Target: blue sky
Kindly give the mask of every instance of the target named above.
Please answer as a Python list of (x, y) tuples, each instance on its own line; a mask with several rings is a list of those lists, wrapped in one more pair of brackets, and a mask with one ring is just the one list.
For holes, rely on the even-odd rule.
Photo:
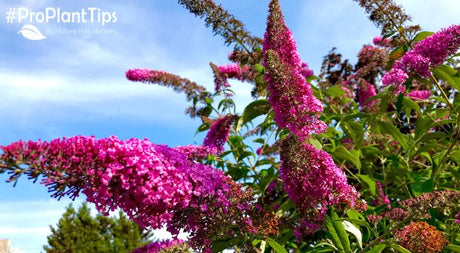
[[(27, 140), (48, 140), (65, 136), (82, 135), (93, 135), (100, 137), (115, 135), (121, 138), (147, 138), (154, 142), (175, 146), (200, 142), (203, 136), (193, 137), (199, 122), (184, 115), (184, 110), (188, 105), (183, 96), (163, 87), (131, 83), (124, 78), (125, 71), (131, 68), (148, 68), (165, 70), (186, 77), (212, 89), (212, 74), (208, 63), (224, 64), (228, 63), (226, 58), (231, 49), (224, 46), (222, 38), (213, 36), (211, 31), (203, 26), (203, 21), (196, 18), (173, 0), (142, 0), (130, 1), (108, 0), (2, 0), (0, 4), (0, 116), (0, 145), (5, 145), (20, 139)], [(286, 22), (294, 34), (301, 56), (318, 73), (323, 56), (333, 47), (353, 62), (361, 46), (370, 42), (379, 32), (367, 18), (355, 2), (340, 0), (280, 0), (286, 18)], [(24, 177), (14, 189), (11, 184), (0, 183), (0, 238), (11, 238), (13, 248), (21, 249), (25, 252), (40, 252), (49, 232), (48, 226), (56, 224), (69, 200), (64, 199), (59, 202), (50, 198), (44, 186), (28, 182)], [(23, 7), (31, 11), (42, 11), (45, 7), (59, 8), (68, 11), (78, 11), (85, 8), (96, 7), (103, 11), (116, 12), (118, 22), (107, 24), (103, 27), (98, 24), (33, 23), (48, 38), (34, 42), (17, 33), (26, 22), (7, 23), (4, 15), (9, 9)], [(434, 31), (460, 21), (460, 0), (421, 1), (412, 0), (396, 1), (404, 6), (415, 22), (422, 25), (425, 30)], [(244, 22), (253, 34), (263, 37), (268, 0), (224, 0), (218, 2)], [(250, 85), (235, 83), (237, 101), (249, 101)], [(76, 34), (51, 34), (46, 32), (88, 28), (90, 32)], [(94, 28), (104, 28), (107, 33), (93, 32)], [(7, 180), (7, 175), (0, 175), (0, 180)]]

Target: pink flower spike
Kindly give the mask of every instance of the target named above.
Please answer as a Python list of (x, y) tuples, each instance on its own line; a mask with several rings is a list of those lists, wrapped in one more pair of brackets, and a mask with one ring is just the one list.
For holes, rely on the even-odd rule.
[(408, 96), (414, 100), (415, 101), (426, 100), (430, 97), (431, 93), (430, 90), (416, 90), (408, 93)]
[(269, 102), (273, 109), (275, 116), (275, 121), (280, 128), (287, 128), (294, 134), (303, 139), (308, 138), (311, 133), (323, 133), (327, 128), (326, 124), (318, 118), (323, 109), (321, 102), (313, 95), (313, 91), (310, 84), (306, 82), (306, 77), (313, 75), (312, 71), (308, 69), (308, 65), (300, 59), (297, 49), (296, 43), (293, 38), (292, 33), (285, 24), (278, 0), (272, 0), (269, 5), (269, 14), (267, 22), (267, 28), (264, 37), (263, 51), (264, 53), (265, 79), (267, 83), (267, 87), (270, 92), (269, 98)]
[(232, 124), (236, 117), (236, 115), (229, 114), (220, 118), (213, 122), (207, 135), (204, 140), (203, 145), (209, 147), (216, 148), (219, 153), (223, 151), (223, 145), (227, 142), (230, 131), (232, 127)]

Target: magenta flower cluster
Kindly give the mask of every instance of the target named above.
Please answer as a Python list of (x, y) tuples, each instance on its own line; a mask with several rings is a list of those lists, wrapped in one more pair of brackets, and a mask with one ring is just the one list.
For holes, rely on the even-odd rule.
[(156, 71), (148, 69), (132, 69), (128, 71), (127, 70), (126, 75), (127, 79), (134, 82), (146, 82), (150, 81), (150, 79), (156, 75), (159, 76), (162, 74), (167, 73), (163, 71)]
[(328, 153), (322, 150), (318, 150), (311, 145), (301, 142), (294, 137), (289, 137), (283, 140), (281, 147), (281, 166), (280, 170), (281, 178), (284, 183), (284, 188), (289, 197), (296, 205), (299, 211), (302, 212), (305, 219), (302, 224), (303, 227), (308, 227), (312, 230), (321, 227), (317, 225), (323, 223), (327, 210), (332, 206), (338, 207), (341, 203), (353, 207), (360, 208), (362, 203), (359, 200), (359, 194), (354, 187), (350, 186), (347, 182), (347, 178), (343, 171), (337, 167)]
[(383, 205), (387, 205), (387, 209), (391, 209), (391, 203), (387, 195), (386, 196), (381, 183), (382, 182), (376, 182), (376, 188), (377, 194), (378, 194), (376, 199), (372, 201), (372, 205), (377, 206)]
[[(60, 192), (57, 196), (68, 195), (77, 196), (80, 191), (86, 195), (88, 201), (94, 203), (99, 211), (106, 214), (110, 211), (120, 208), (132, 219), (142, 227), (160, 228), (166, 225), (172, 234), (178, 234), (177, 226), (188, 232), (208, 236), (205, 231), (200, 231), (201, 227), (197, 225), (207, 217), (223, 216), (227, 213), (235, 213), (234, 206), (238, 205), (237, 211), (243, 211), (251, 205), (230, 202), (240, 197), (243, 188), (222, 172), (210, 166), (193, 161), (189, 152), (183, 153), (181, 149), (174, 149), (164, 145), (156, 145), (147, 140), (131, 139), (124, 141), (112, 136), (108, 138), (96, 139), (92, 137), (76, 136), (49, 141), (25, 142), (21, 141), (2, 147), (2, 160), (12, 162), (19, 165), (26, 165), (31, 175), (44, 175), (43, 183), (55, 190), (69, 187), (67, 191)], [(180, 214), (185, 210), (198, 216), (191, 215), (185, 219)], [(220, 229), (226, 224), (220, 224)]]
[(227, 142), (230, 131), (232, 127), (232, 124), (236, 117), (235, 115), (230, 114), (219, 118), (213, 122), (204, 140), (203, 145), (210, 148), (215, 148), (218, 154), (219, 153), (224, 151), (223, 145)]
[(425, 100), (429, 98), (431, 94), (430, 90), (415, 90), (410, 92), (409, 91), (408, 96), (411, 98), (415, 101)]
[(395, 62), (392, 70), (384, 75), (382, 81), (384, 85), (390, 85), (401, 86), (403, 87), (398, 89), (397, 93), (400, 93), (406, 89), (402, 85), (410, 75), (417, 74), (425, 78), (430, 77), (430, 68), (434, 68), (442, 64), (447, 57), (456, 53), (460, 45), (460, 25), (454, 25), (450, 27), (442, 29), (438, 32), (428, 37), (415, 45), (413, 49), (407, 52), (402, 58)]
[[(275, 114), (275, 122), (282, 128), (287, 128), (294, 134), (305, 139), (313, 132), (320, 133), (325, 131), (327, 127), (325, 123), (317, 118), (323, 109), (321, 103), (314, 95), (310, 84), (306, 82), (305, 77), (314, 74), (308, 69), (308, 65), (301, 60), (297, 50), (296, 43), (291, 32), (284, 23), (284, 19), (280, 9), (278, 1), (271, 1), (270, 6), (266, 32), (264, 38), (263, 50), (264, 54), (264, 65), (266, 69), (265, 78), (269, 92), (269, 101)], [(267, 55), (270, 50), (276, 56), (278, 68), (270, 60)]]
[(215, 91), (218, 91), (224, 87), (230, 87), (230, 84), (228, 83), (228, 79), (236, 79), (241, 81), (245, 81), (247, 78), (249, 70), (249, 66), (243, 66), (243, 68), (240, 64), (236, 63), (231, 64), (218, 66), (218, 73), (215, 73)]
[(378, 46), (385, 47), (390, 45), (391, 43), (391, 39), (385, 38), (382, 37), (382, 36), (378, 36), (373, 38), (373, 44)]
[(357, 91), (358, 95), (359, 103), (362, 108), (371, 108), (375, 105), (376, 101), (377, 100), (372, 100), (368, 101), (368, 99), (376, 95), (377, 94), (374, 86), (368, 82), (364, 80), (363, 81), (358, 83), (358, 89)]

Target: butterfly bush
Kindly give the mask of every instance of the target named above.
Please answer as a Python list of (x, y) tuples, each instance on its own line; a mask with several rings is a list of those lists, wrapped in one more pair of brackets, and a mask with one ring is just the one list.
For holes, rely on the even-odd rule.
[(442, 29), (438, 32), (424, 39), (417, 44), (400, 59), (395, 62), (392, 70), (384, 75), (382, 82), (385, 85), (393, 85), (402, 87), (397, 90), (397, 93), (401, 93), (405, 91), (405, 86), (401, 85), (405, 82), (410, 75), (417, 74), (427, 79), (431, 74), (430, 69), (438, 66), (443, 63), (448, 56), (455, 54), (460, 46), (460, 25), (454, 25), (447, 28)]
[(366, 81), (362, 81), (358, 83), (358, 88), (357, 92), (360, 106), (363, 108), (369, 108), (369, 109), (373, 108), (376, 102), (376, 100), (372, 100), (368, 101), (368, 99), (376, 95), (377, 95), (375, 88), (373, 85)]
[[(27, 166), (25, 173), (31, 177), (44, 176), (42, 183), (48, 186), (57, 198), (66, 195), (77, 197), (80, 192), (86, 195), (88, 201), (94, 203), (99, 211), (105, 214), (116, 209), (121, 208), (132, 219), (142, 227), (160, 228), (166, 225), (169, 231), (176, 235), (180, 232), (178, 227), (192, 234), (191, 243), (195, 246), (204, 245), (204, 240), (214, 235), (213, 232), (219, 231), (237, 220), (248, 225), (245, 227), (254, 232), (251, 219), (242, 214), (250, 209), (251, 194), (244, 192), (242, 187), (221, 171), (209, 166), (191, 160), (188, 154), (164, 145), (154, 144), (147, 140), (131, 139), (124, 141), (114, 136), (107, 138), (97, 139), (93, 137), (77, 136), (68, 138), (57, 139), (49, 142), (43, 141), (16, 142), (2, 147), (3, 153), (1, 159), (17, 166)], [(220, 222), (211, 223), (210, 219), (216, 215), (221, 217)], [(235, 219), (233, 215), (240, 217)]]
[(212, 123), (211, 127), (204, 140), (203, 145), (211, 148), (215, 148), (219, 153), (224, 150), (223, 145), (227, 142), (230, 131), (231, 130), (233, 121), (235, 120), (236, 116), (230, 114), (219, 118)]
[(324, 221), (327, 210), (331, 207), (339, 207), (342, 205), (358, 208), (364, 208), (359, 198), (359, 194), (354, 187), (348, 184), (346, 176), (343, 171), (336, 166), (331, 157), (327, 152), (317, 149), (311, 145), (300, 142), (294, 135), (282, 140), (280, 156), (281, 160), (280, 174), (284, 184), (284, 189), (291, 200), (296, 204), (297, 210), (302, 213), (304, 230), (306, 227), (310, 233), (318, 230)]
[(269, 90), (269, 101), (275, 114), (275, 120), (279, 127), (284, 128), (288, 128), (293, 134), (306, 139), (312, 132), (320, 133), (325, 131), (327, 127), (325, 123), (319, 119), (319, 115), (322, 111), (322, 107), (321, 103), (314, 95), (310, 84), (306, 82), (305, 76), (312, 75), (312, 71), (308, 71), (308, 65), (301, 61), (291, 32), (284, 23), (284, 19), (278, 1), (270, 1), (269, 14), (267, 22), (267, 27), (264, 38), (263, 50), (264, 54), (264, 65), (266, 69), (265, 79)]
[(409, 91), (408, 96), (411, 98), (415, 101), (425, 100), (429, 98), (431, 94), (430, 90), (415, 90), (410, 92)]
[[(389, 52), (396, 47), (411, 48), (411, 42), (404, 42), (405, 34), (412, 35), (419, 28), (403, 26), (391, 27), (395, 18), (402, 22), (410, 18), (390, 0), (358, 1), (371, 15), (371, 19), (384, 26), (384, 37), (374, 37), (373, 45), (365, 44), (358, 54), (358, 61), (354, 67), (333, 50), (325, 57), (317, 89), (309, 83), (316, 78), (306, 62), (301, 60), (293, 35), (286, 25), (278, 0), (270, 0), (264, 40), (249, 35), (242, 24), (211, 0), (182, 0), (178, 2), (206, 21), (216, 33), (224, 36), (228, 44), (237, 44), (228, 58), (233, 63), (225, 65), (210, 64), (214, 75), (214, 93), (186, 78), (163, 71), (146, 69), (130, 69), (125, 74), (127, 79), (133, 82), (166, 86), (183, 93), (193, 104), (186, 112), (202, 121), (201, 129), (210, 126), (202, 144), (171, 147), (152, 143), (146, 139), (122, 140), (114, 136), (103, 138), (77, 136), (46, 141), (19, 141), (0, 148), (0, 173), (9, 172), (11, 182), (23, 175), (42, 182), (56, 198), (69, 196), (73, 199), (82, 194), (105, 215), (119, 208), (143, 228), (166, 228), (173, 236), (172, 240), (154, 242), (137, 249), (132, 253), (149, 252), (215, 252), (233, 247), (238, 252), (280, 251), (308, 252), (349, 245), (351, 251), (369, 251), (398, 244), (414, 252), (441, 252), (448, 242), (440, 230), (454, 238), (460, 218), (459, 192), (453, 190), (433, 191), (418, 195), (420, 188), (455, 189), (456, 183), (454, 172), (458, 162), (455, 158), (458, 123), (433, 122), (455, 116), (453, 110), (447, 111), (438, 100), (426, 102), (431, 93), (428, 80), (420, 80), (431, 76), (431, 71), (457, 52), (460, 44), (460, 25), (454, 25), (430, 36), (416, 44), (404, 54), (397, 50)], [(415, 77), (407, 96), (419, 103), (421, 109), (408, 114), (414, 107), (403, 100), (407, 120), (401, 120), (395, 100), (369, 99), (377, 95), (378, 84), (394, 85), (396, 94), (404, 93), (410, 77)], [(228, 79), (248, 82), (254, 85), (251, 95), (255, 99), (237, 116)], [(346, 225), (333, 217), (347, 218), (361, 232), (368, 221), (374, 227), (360, 246), (339, 231)], [(232, 150), (223, 151), (232, 133)], [(181, 232), (187, 233), (187, 241), (176, 239)], [(384, 102), (376, 115), (372, 114), (380, 101)], [(448, 126), (449, 135), (437, 133)], [(436, 221), (436, 228), (423, 221)], [(446, 89), (451, 98), (456, 89)], [(343, 168), (353, 177), (349, 182)], [(364, 199), (372, 201), (369, 211)], [(220, 102), (217, 108), (213, 107), (216, 97)], [(340, 238), (335, 238), (331, 223)], [(430, 164), (438, 157), (436, 167)], [(245, 120), (233, 125), (240, 117)], [(423, 135), (426, 130), (435, 134)], [(324, 150), (332, 150), (332, 156)]]

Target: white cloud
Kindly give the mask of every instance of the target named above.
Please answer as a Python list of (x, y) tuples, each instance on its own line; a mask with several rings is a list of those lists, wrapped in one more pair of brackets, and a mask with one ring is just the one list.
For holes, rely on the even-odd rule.
[[(336, 46), (338, 50), (345, 58), (353, 60), (357, 54), (362, 45), (371, 42), (373, 37), (379, 34), (377, 30), (374, 26), (364, 15), (364, 11), (359, 8), (358, 4), (352, 1), (331, 0), (326, 2), (314, 1), (307, 1), (303, 6), (303, 12), (298, 24), (293, 30), (295, 38), (302, 56), (315, 71), (316, 74), (319, 71), (323, 57), (327, 54), (330, 49)], [(363, 12), (362, 16), (357, 14)]]
[(405, 12), (411, 16), (414, 24), (421, 24), (422, 29), (437, 32), (440, 28), (447, 27), (453, 24), (460, 24), (460, 18), (458, 10), (460, 9), (460, 1), (456, 0), (423, 1), (423, 3), (419, 1), (411, 0), (398, 0), (397, 2), (405, 8)]
[[(23, 249), (26, 253), (34, 253), (39, 251), (46, 242), (46, 237), (51, 233), (49, 226), (55, 227), (70, 202), (74, 208), (80, 207), (83, 200), (79, 199), (72, 201), (68, 199), (63, 199), (59, 201), (52, 199), (46, 200), (16, 201), (6, 201), (0, 202), (0, 238), (7, 238), (11, 240), (11, 247)], [(171, 238), (171, 234), (164, 228), (153, 232), (153, 239), (163, 240)], [(91, 210), (91, 215), (96, 216), (97, 212), (93, 204), (88, 204)], [(186, 234), (181, 233), (178, 238), (186, 239)], [(112, 213), (114, 216), (117, 212)]]
[(12, 236), (18, 234), (22, 235), (26, 234), (30, 234), (37, 235), (45, 236), (49, 235), (50, 231), (50, 230), (48, 226), (44, 227), (28, 227), (24, 228), (10, 227), (0, 227), (0, 234), (7, 234), (5, 235)]
[[(7, 238), (11, 240), (11, 248), (21, 248), (27, 253), (32, 253), (39, 252), (46, 243), (46, 236), (50, 234), (49, 224), (55, 226), (61, 216), (65, 211), (66, 206), (72, 201), (65, 199), (59, 201), (52, 199), (45, 199), (47, 200), (17, 201), (4, 201), (0, 202), (0, 238)], [(77, 199), (73, 204), (75, 208), (80, 205), (81, 201)]]

